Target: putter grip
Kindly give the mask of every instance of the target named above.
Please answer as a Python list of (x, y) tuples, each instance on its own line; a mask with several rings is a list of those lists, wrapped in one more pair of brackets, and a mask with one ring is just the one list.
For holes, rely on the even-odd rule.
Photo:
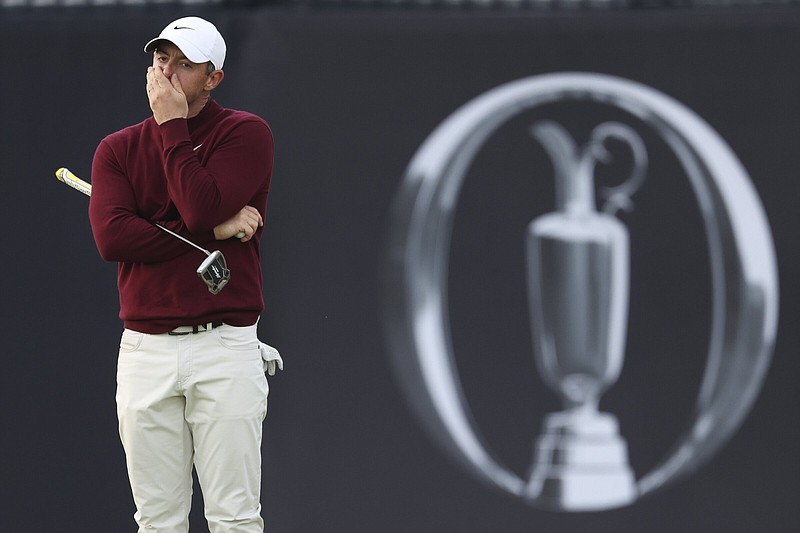
[(60, 167), (55, 173), (56, 177), (65, 184), (79, 191), (88, 196), (91, 196), (92, 188), (91, 184), (87, 183), (76, 176), (65, 167)]

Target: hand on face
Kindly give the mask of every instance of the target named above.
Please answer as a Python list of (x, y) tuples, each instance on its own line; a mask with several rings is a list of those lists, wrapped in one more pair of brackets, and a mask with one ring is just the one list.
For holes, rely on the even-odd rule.
[(148, 67), (146, 88), (150, 106), (157, 124), (161, 124), (169, 120), (188, 117), (188, 103), (177, 75), (168, 77), (163, 73), (162, 68)]

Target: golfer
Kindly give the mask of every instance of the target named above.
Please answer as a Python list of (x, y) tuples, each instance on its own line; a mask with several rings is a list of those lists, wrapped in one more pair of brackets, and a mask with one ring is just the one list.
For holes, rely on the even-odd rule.
[[(210, 96), (224, 79), (225, 41), (212, 23), (192, 16), (174, 21), (144, 46), (153, 61), (146, 74), (146, 93), (153, 116), (110, 135), (99, 143), (93, 161), (89, 215), (98, 251), (105, 260), (117, 262), (120, 315), (124, 325), (119, 351), (116, 397), (120, 437), (123, 444), (140, 533), (187, 533), (192, 491), (192, 471), (195, 467), (205, 502), (205, 514), (211, 532), (263, 532), (260, 501), (262, 424), (267, 410), (268, 376), (283, 365), (278, 352), (257, 340), (257, 322), (264, 307), (259, 242), (262, 233), (273, 164), (273, 139), (268, 123), (253, 114), (224, 108)], [(212, 294), (194, 273), (204, 258), (196, 249), (156, 228), (155, 222), (205, 247), (219, 249), (227, 260), (232, 279), (219, 294)]]

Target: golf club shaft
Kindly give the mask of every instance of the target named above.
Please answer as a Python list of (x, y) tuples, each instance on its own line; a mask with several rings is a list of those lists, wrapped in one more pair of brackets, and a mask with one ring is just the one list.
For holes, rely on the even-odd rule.
[[(55, 173), (57, 178), (62, 182), (88, 196), (91, 196), (92, 188), (91, 184), (88, 183), (78, 177), (65, 167), (60, 167)], [(198, 246), (190, 241), (158, 224), (154, 224), (159, 228), (188, 243), (206, 253), (206, 255), (210, 255), (210, 252)], [(242, 232), (237, 233), (236, 238), (242, 238), (245, 234)]]

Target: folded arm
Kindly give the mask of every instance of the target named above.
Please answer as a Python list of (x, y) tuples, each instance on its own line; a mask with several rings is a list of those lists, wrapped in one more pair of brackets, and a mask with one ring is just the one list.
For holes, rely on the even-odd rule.
[(213, 231), (194, 233), (190, 232), (182, 220), (148, 220), (140, 215), (135, 195), (130, 182), (119, 166), (111, 148), (103, 141), (95, 153), (92, 169), (92, 194), (89, 205), (89, 216), (96, 243), (101, 256), (105, 260), (123, 262), (156, 262), (165, 261), (184, 254), (192, 250), (187, 244), (165, 233), (153, 224), (157, 223), (197, 243), (202, 243), (213, 240)]
[[(272, 166), (273, 140), (267, 124), (257, 120), (244, 121), (228, 132), (223, 140), (214, 146), (213, 154), (202, 165), (194, 150), (183, 120), (173, 120), (160, 125), (164, 150), (163, 154), (168, 193), (178, 210), (188, 229), (193, 232), (213, 231), (216, 227), (239, 215), (239, 224), (245, 223), (245, 227), (238, 228), (233, 234), (243, 230), (251, 237), (253, 231), (248, 230), (249, 211), (242, 213), (243, 209), (264, 185), (265, 176), (271, 175)], [(258, 213), (255, 229), (263, 224), (261, 212), (265, 206), (253, 206)]]

